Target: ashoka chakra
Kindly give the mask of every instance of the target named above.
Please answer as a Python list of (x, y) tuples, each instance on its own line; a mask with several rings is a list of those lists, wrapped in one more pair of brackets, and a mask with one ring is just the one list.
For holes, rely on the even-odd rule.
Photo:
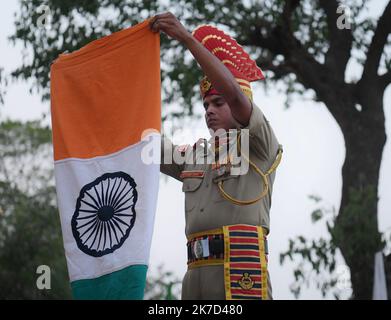
[(134, 225), (136, 217), (135, 205), (137, 201), (137, 195), (136, 184), (133, 178), (129, 175), (123, 172), (117, 172), (104, 174), (82, 188), (76, 203), (76, 208), (71, 223), (73, 235), (80, 250), (87, 254), (95, 257), (99, 257), (111, 253), (121, 247), (127, 238)]

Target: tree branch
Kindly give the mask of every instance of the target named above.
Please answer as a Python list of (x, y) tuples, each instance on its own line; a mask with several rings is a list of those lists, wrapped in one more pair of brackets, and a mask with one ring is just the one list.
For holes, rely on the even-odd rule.
[[(300, 4), (300, 0), (286, 0), (281, 19), (282, 25), (273, 25), (269, 22), (262, 19), (256, 20), (251, 29), (247, 29), (243, 34), (239, 36), (240, 43), (245, 46), (254, 46), (269, 50), (273, 57), (280, 55), (285, 56), (284, 73), (288, 71), (287, 66), (291, 72), (297, 73), (301, 71), (304, 73), (302, 77), (307, 78), (309, 84), (311, 82), (310, 75), (314, 73), (319, 75), (321, 70), (326, 75), (323, 65), (316, 61), (315, 59), (294, 36), (291, 27), (291, 17), (296, 7)], [(271, 67), (276, 68), (269, 60), (262, 60), (266, 68)]]
[(273, 58), (265, 59), (261, 57), (256, 60), (257, 65), (262, 69), (265, 70), (269, 70), (273, 72), (275, 80), (277, 80), (281, 79), (285, 76), (295, 72), (285, 63), (281, 63), (277, 65), (273, 62)]
[(267, 49), (272, 53), (276, 55), (278, 54), (282, 54), (283, 50), (280, 39), (273, 35), (273, 31), (276, 27), (267, 21), (263, 19), (258, 19), (260, 20), (255, 21), (252, 28), (243, 28), (243, 32), (238, 34), (238, 43), (244, 46), (254, 46), (262, 48)]
[(386, 43), (388, 36), (391, 32), (391, 0), (390, 0), (385, 9), (382, 15), (379, 19), (376, 29), (367, 53), (367, 59), (365, 63), (364, 68), (362, 79), (368, 81), (374, 80), (374, 78), (378, 77), (377, 73), (379, 66), (384, 47)]
[[(337, 83), (333, 72), (324, 65), (318, 62), (314, 57), (293, 34), (291, 27), (292, 14), (301, 1), (286, 1), (282, 15), (278, 23), (273, 24), (261, 18), (254, 22), (251, 27), (243, 31), (239, 36), (243, 39), (240, 43), (244, 45), (254, 46), (269, 50), (275, 62), (260, 60), (264, 68), (275, 72), (277, 79), (290, 73), (294, 73), (298, 80), (305, 88), (314, 90), (319, 100), (325, 103), (337, 121), (341, 120), (347, 110), (339, 107), (341, 96), (345, 96), (349, 93), (344, 92), (345, 84), (337, 87), (341, 90), (330, 91), (330, 87), (335, 87)], [(281, 54), (284, 58), (284, 63), (276, 64), (275, 57)], [(258, 59), (263, 59), (263, 56)]]
[(285, 27), (289, 33), (290, 34), (292, 34), (291, 23), (291, 18), (292, 14), (297, 7), (300, 3), (300, 0), (286, 0), (285, 3), (282, 14), (282, 18)]
[[(296, 74), (298, 80), (305, 88), (314, 90), (321, 101), (322, 100), (328, 106), (336, 104), (332, 103), (334, 97), (330, 94), (329, 87), (334, 81), (332, 81), (332, 75), (325, 66), (317, 61), (294, 35), (291, 26), (292, 14), (301, 1), (296, 0), (292, 0), (286, 2), (282, 15), (282, 25), (277, 25), (272, 32), (272, 36), (275, 41), (279, 41), (279, 46), (285, 58), (285, 65)], [(338, 110), (330, 110), (334, 116), (337, 116)]]
[(338, 17), (337, 10), (340, 4), (337, 0), (319, 0), (320, 7), (325, 11), (329, 33), (329, 38), (330, 46), (325, 58), (325, 64), (329, 70), (330, 69), (337, 79), (338, 82), (344, 82), (345, 69), (351, 56), (351, 51), (353, 40), (353, 36), (350, 29), (338, 29), (337, 24)]

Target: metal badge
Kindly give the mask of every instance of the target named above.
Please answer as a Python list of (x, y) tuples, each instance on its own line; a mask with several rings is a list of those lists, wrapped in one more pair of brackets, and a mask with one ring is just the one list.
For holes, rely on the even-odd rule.
[(254, 282), (250, 276), (249, 273), (245, 272), (242, 277), (238, 282), (241, 288), (245, 290), (249, 290), (253, 287), (254, 283)]

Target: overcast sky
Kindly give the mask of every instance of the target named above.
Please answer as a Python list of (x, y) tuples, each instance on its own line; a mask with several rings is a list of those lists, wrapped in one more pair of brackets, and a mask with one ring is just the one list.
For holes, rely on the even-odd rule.
[[(342, 179), (341, 172), (345, 154), (344, 142), (340, 129), (324, 105), (311, 101), (296, 100), (287, 111), (284, 107), (285, 96), (274, 89), (266, 94), (261, 86), (253, 87), (255, 95), (254, 100), (267, 117), (284, 149), (283, 160), (277, 171), (274, 188), (271, 213), (271, 232), (269, 238), (269, 266), (275, 299), (293, 299), (288, 286), (293, 282), (292, 264), (286, 263), (282, 267), (279, 263), (279, 254), (287, 249), (289, 239), (299, 235), (311, 238), (327, 236), (324, 223), (313, 225), (310, 216), (311, 212), (318, 207), (307, 196), (317, 195), (324, 199), (321, 206), (339, 208), (341, 196)], [(151, 251), (150, 272), (154, 273), (159, 264), (164, 264), (166, 270), (172, 270), (181, 280), (186, 270), (186, 239), (184, 235), (184, 196), (181, 190), (181, 184), (173, 179), (161, 176), (161, 180), (153, 239)], [(29, 85), (25, 83), (13, 83), (8, 90), (4, 106), (0, 106), (1, 118), (8, 117), (14, 119), (26, 120), (40, 118), (41, 114), (49, 110), (49, 103), (42, 103), (38, 95), (29, 93)], [(0, 66), (9, 72), (21, 64), (21, 45), (15, 48), (6, 39), (13, 31), (13, 13), (18, 9), (17, 0), (1, 1), (0, 20)], [(380, 231), (391, 231), (391, 199), (390, 195), (391, 185), (391, 147), (388, 139), (384, 151), (380, 174), (378, 216)], [(191, 144), (201, 137), (208, 137), (208, 132), (203, 121), (193, 121), (190, 126), (195, 130), (183, 132), (182, 139)], [(386, 91), (384, 102), (387, 138), (391, 134), (391, 86)], [(377, 17), (386, 5), (386, 0), (372, 1), (370, 14)], [(322, 295), (313, 287), (304, 290), (301, 299), (319, 299)], [(361, 71), (359, 67), (350, 64), (349, 74), (359, 76)], [(202, 113), (202, 107), (199, 103), (195, 108), (197, 113)], [(339, 270), (343, 270), (343, 261), (340, 260)]]

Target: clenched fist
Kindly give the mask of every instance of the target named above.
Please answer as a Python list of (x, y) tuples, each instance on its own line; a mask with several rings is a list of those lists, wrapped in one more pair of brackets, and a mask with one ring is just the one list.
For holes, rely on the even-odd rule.
[(151, 19), (150, 23), (150, 27), (153, 32), (157, 32), (162, 31), (168, 35), (168, 36), (181, 42), (186, 42), (187, 39), (193, 36), (188, 32), (177, 18), (170, 12), (165, 12), (167, 13), (158, 14)]

